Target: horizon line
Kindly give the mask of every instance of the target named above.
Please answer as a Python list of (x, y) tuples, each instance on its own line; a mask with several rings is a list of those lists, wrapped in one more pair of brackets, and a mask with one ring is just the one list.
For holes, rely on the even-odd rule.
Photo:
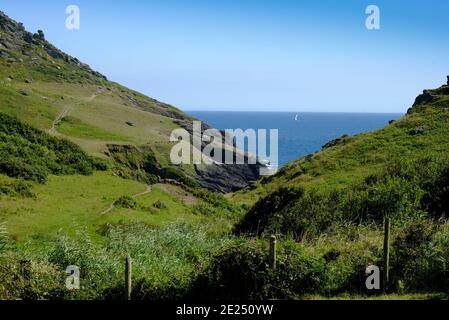
[(364, 114), (406, 114), (406, 112), (378, 112), (366, 111), (368, 112), (360, 111), (283, 111), (261, 110), (263, 111), (253, 110), (212, 110), (190, 109), (180, 109), (184, 112), (232, 112), (241, 113), (245, 112), (264, 113), (331, 113)]

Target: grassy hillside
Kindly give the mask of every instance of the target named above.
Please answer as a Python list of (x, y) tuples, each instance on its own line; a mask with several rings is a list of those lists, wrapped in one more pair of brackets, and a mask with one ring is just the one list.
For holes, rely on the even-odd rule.
[[(150, 186), (134, 179), (124, 179), (108, 168), (108, 163), (88, 155), (72, 142), (54, 137), (4, 114), (0, 114), (0, 232), (0, 299), (90, 299), (119, 298), (123, 296), (121, 269), (124, 256), (129, 253), (135, 261), (137, 285), (140, 291), (135, 296), (157, 298), (173, 297), (188, 287), (192, 279), (209, 261), (214, 252), (231, 239), (229, 232), (241, 213), (242, 209), (229, 203), (222, 195), (196, 187), (189, 187), (173, 180), (153, 181)], [(72, 292), (65, 290), (65, 267), (74, 264), (82, 268), (82, 291)], [(125, 159), (132, 159), (133, 153)]]
[[(0, 11), (0, 299), (98, 299), (123, 297), (122, 264), (125, 255), (130, 254), (134, 259), (136, 284), (142, 297), (176, 295), (178, 288), (185, 289), (214, 253), (232, 237), (229, 233), (242, 211), (240, 207), (232, 205), (222, 195), (200, 188), (201, 171), (193, 166), (172, 166), (169, 160), (171, 130), (189, 125), (191, 118), (176, 108), (109, 81), (102, 75), (76, 59), (62, 52), (46, 41), (43, 32), (32, 34)], [(73, 263), (82, 269), (82, 291), (70, 292), (65, 289), (65, 268)], [(229, 180), (229, 188), (249, 183), (243, 174), (236, 179), (236, 186)], [(219, 177), (226, 178), (227, 168), (221, 165)], [(210, 181), (207, 186), (214, 190), (218, 189)]]
[[(207, 277), (215, 283), (228, 283), (228, 297), (241, 293), (245, 297), (305, 298), (309, 295), (330, 297), (342, 295), (370, 296), (374, 293), (367, 291), (364, 284), (366, 267), (371, 264), (382, 266), (383, 221), (387, 217), (392, 220), (391, 279), (388, 289), (391, 293), (408, 295), (436, 293), (440, 297), (447, 296), (449, 285), (446, 279), (449, 274), (449, 223), (447, 219), (449, 211), (449, 158), (447, 154), (449, 147), (449, 84), (434, 90), (425, 90), (405, 116), (378, 131), (352, 136), (344, 136), (325, 145), (321, 151), (288, 164), (274, 176), (263, 178), (254, 187), (231, 194), (231, 200), (249, 207), (246, 213), (235, 226), (234, 233), (246, 240), (230, 254), (225, 253), (217, 258), (215, 267)], [(276, 234), (280, 240), (280, 266), (274, 275), (268, 267), (267, 243), (271, 234)], [(237, 270), (246, 275), (251, 274), (248, 280), (236, 275)]]
[[(43, 31), (34, 34), (27, 32), (21, 25), (0, 12), (0, 112), (13, 116), (54, 136), (60, 137), (74, 142), (90, 155), (115, 163), (109, 151), (111, 145), (124, 145), (136, 147), (137, 152), (143, 147), (154, 155), (158, 170), (149, 174), (157, 174), (166, 170), (177, 170), (178, 174), (174, 178), (181, 180), (194, 180), (204, 187), (223, 192), (234, 190), (248, 185), (250, 181), (258, 178), (258, 172), (249, 166), (240, 166), (236, 169), (226, 165), (217, 167), (186, 165), (176, 167), (171, 164), (169, 156), (172, 145), (169, 140), (171, 132), (178, 128), (192, 128), (192, 118), (174, 107), (107, 80), (105, 76), (93, 70), (87, 65), (59, 50), (46, 40)], [(211, 170), (219, 173), (217, 179), (208, 179)], [(203, 129), (209, 127), (205, 123)]]
[(440, 157), (445, 156), (449, 147), (449, 84), (437, 90), (429, 90), (425, 92), (435, 92), (433, 102), (417, 103), (405, 116), (382, 129), (373, 132), (350, 136), (344, 136), (331, 142), (319, 152), (307, 156), (292, 162), (281, 168), (276, 175), (261, 179), (257, 186), (233, 194), (232, 199), (252, 205), (259, 198), (267, 195), (283, 186), (314, 188), (326, 190), (340, 189), (353, 183), (362, 182), (367, 176), (378, 173), (388, 164), (400, 159), (413, 160), (424, 157)]

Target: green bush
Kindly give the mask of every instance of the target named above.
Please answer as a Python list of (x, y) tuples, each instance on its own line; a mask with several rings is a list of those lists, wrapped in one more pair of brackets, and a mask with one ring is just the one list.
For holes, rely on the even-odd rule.
[(0, 258), (0, 300), (40, 300), (56, 298), (59, 292), (63, 289), (63, 275), (54, 264), (43, 261), (37, 261), (15, 254), (6, 254)]
[(153, 207), (157, 208), (158, 209), (164, 209), (168, 207), (162, 202), (163, 201), (157, 200), (154, 204), (153, 202)]
[(92, 174), (94, 166), (93, 160), (76, 145), (68, 141), (52, 137), (45, 133), (19, 121), (15, 118), (9, 116), (5, 114), (0, 114), (0, 172), (11, 177), (21, 178), (34, 181), (45, 184), (48, 174), (54, 174), (58, 175), (67, 174), (80, 174), (87, 175)]
[(428, 211), (431, 216), (436, 217), (443, 217), (445, 218), (449, 216), (449, 163), (444, 163), (437, 171), (435, 175), (431, 176), (430, 181), (426, 181), (423, 188), (427, 191), (423, 199), (423, 207)]
[(4, 194), (9, 196), (12, 197), (21, 197), (30, 198), (35, 196), (33, 192), (32, 193), (31, 185), (25, 181), (18, 179), (20, 180), (14, 180), (11, 182), (0, 182), (0, 194)]
[(136, 208), (137, 208), (138, 204), (137, 203), (132, 197), (128, 196), (123, 196), (114, 202), (114, 204), (116, 207), (133, 209)]
[(418, 213), (419, 213), (421, 200), (424, 193), (416, 184), (402, 178), (392, 177), (386, 177), (381, 181), (370, 184), (366, 182), (353, 188), (348, 190), (343, 196), (344, 201), (342, 209), (345, 214), (345, 218), (349, 221), (360, 223), (374, 221), (379, 223), (382, 222), (385, 216), (398, 217), (403, 217), (403, 219), (408, 219)]
[(417, 291), (447, 291), (449, 283), (449, 268), (448, 264), (449, 258), (449, 251), (447, 246), (449, 245), (449, 233), (447, 229), (443, 231), (437, 232), (436, 227), (427, 221), (420, 221), (412, 224), (406, 228), (393, 244), (392, 275), (396, 282), (401, 281), (406, 290)]
[(282, 219), (285, 212), (289, 210), (296, 201), (303, 196), (304, 190), (300, 188), (299, 189), (291, 188), (281, 188), (258, 201), (247, 213), (236, 226), (235, 229), (237, 233), (243, 233), (261, 235), (264, 231), (275, 233), (276, 231), (281, 232), (283, 225)]
[(271, 270), (269, 266), (268, 250), (254, 240), (242, 240), (225, 247), (213, 259), (210, 265), (192, 286), (189, 294), (200, 299), (215, 300), (235, 300), (288, 299), (300, 297), (304, 294), (322, 292), (326, 275), (325, 261), (321, 257), (311, 255), (298, 248), (296, 244), (291, 247), (287, 245), (280, 250), (277, 263), (276, 271)]

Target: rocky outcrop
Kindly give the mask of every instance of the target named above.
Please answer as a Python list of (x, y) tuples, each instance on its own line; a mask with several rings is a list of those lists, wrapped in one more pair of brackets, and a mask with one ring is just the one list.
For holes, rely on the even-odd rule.
[(338, 145), (343, 144), (347, 141), (349, 136), (345, 134), (346, 135), (341, 136), (341, 137), (330, 141), (323, 146), (322, 149), (327, 149)]
[(48, 42), (45, 38), (44, 32), (38, 29), (37, 33), (33, 34), (25, 30), (23, 24), (16, 22), (0, 11), (0, 38), (0, 56), (13, 56), (11, 51), (36, 59), (42, 59), (43, 57), (37, 54), (33, 47), (35, 45), (35, 49), (40, 48), (44, 49), (47, 54), (53, 59), (60, 59), (70, 64), (74, 67), (79, 68), (96, 77), (106, 80), (106, 77), (98, 72), (93, 70), (87, 65), (82, 63), (75, 58), (61, 51)]
[(448, 99), (449, 93), (449, 75), (447, 78), (447, 84), (444, 85), (436, 89), (428, 90), (424, 90), (422, 94), (421, 94), (416, 98), (414, 103), (412, 107), (407, 111), (407, 114), (410, 114), (414, 112), (419, 111), (426, 107), (431, 106), (439, 108), (443, 108), (445, 109), (449, 107)]
[(241, 165), (235, 164), (229, 165), (217, 165), (219, 164), (207, 165), (195, 165), (197, 175), (196, 179), (200, 185), (206, 188), (226, 193), (236, 191), (250, 186), (252, 182), (256, 181), (259, 177), (259, 165)]

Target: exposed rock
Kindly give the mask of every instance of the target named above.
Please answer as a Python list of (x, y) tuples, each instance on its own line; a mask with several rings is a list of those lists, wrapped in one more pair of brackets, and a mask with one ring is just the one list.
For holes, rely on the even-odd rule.
[(24, 82), (28, 84), (31, 84), (33, 81), (30, 79), (25, 79)]
[(416, 98), (414, 103), (413, 105), (414, 107), (419, 105), (431, 102), (434, 98), (434, 97), (429, 90), (424, 90), (423, 93)]
[(222, 192), (231, 192), (248, 187), (251, 183), (259, 178), (259, 173), (260, 165), (247, 165), (229, 164), (217, 166), (218, 165), (203, 165), (195, 165), (197, 177), (196, 177), (199, 184), (203, 187)]
[(42, 30), (38, 30), (37, 34), (39, 39), (39, 40), (44, 41), (45, 41), (45, 36), (43, 31)]
[(330, 141), (323, 146), (322, 148), (325, 149), (333, 147), (337, 145), (343, 144), (347, 139), (349, 136), (345, 134), (341, 137)]
[(413, 136), (420, 135), (420, 134), (424, 134), (425, 130), (425, 128), (423, 127), (419, 127), (415, 128), (411, 130), (410, 130), (409, 134)]

